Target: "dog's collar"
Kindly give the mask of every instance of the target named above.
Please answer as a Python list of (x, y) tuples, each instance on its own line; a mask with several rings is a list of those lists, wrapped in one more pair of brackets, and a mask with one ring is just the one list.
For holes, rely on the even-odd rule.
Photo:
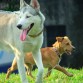
[(34, 38), (40, 35), (41, 33), (42, 35), (43, 30), (42, 28), (42, 31), (35, 35), (29, 35), (29, 36)]
[(54, 52), (55, 51), (59, 58), (60, 58), (60, 52), (56, 49), (58, 48), (53, 47)]

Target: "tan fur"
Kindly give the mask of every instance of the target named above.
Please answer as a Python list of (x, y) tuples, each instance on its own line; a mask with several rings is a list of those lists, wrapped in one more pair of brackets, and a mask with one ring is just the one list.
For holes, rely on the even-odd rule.
[[(72, 51), (74, 47), (71, 43), (71, 42), (68, 37), (64, 36), (66, 37), (56, 37), (56, 41), (57, 40), (53, 45), (53, 47), (51, 47), (41, 48), (42, 59), (44, 67), (47, 68), (48, 68), (48, 72), (45, 77), (48, 77), (51, 73), (52, 68), (56, 69), (62, 72), (68, 76), (70, 76), (70, 77), (74, 75), (70, 73), (65, 70), (65, 68), (60, 66), (59, 63), (61, 57), (63, 53), (66, 53), (71, 54), (71, 50)], [(25, 66), (27, 69), (28, 70), (27, 73), (28, 74), (32, 77), (33, 77), (31, 73), (31, 71), (34, 64), (35, 66), (35, 63), (32, 56), (32, 53), (27, 53), (25, 56)], [(12, 72), (17, 69), (17, 63), (15, 57), (12, 64), (12, 66), (8, 69), (7, 73), (6, 78), (9, 78), (9, 76), (11, 73)], [(58, 54), (58, 52), (60, 54), (60, 58)]]

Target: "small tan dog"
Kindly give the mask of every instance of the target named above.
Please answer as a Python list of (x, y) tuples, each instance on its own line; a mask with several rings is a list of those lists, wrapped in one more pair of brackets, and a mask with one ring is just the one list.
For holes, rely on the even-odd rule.
[[(67, 36), (64, 37), (56, 37), (56, 41), (57, 40), (53, 45), (53, 47), (51, 47), (41, 48), (42, 59), (44, 67), (47, 68), (48, 68), (48, 72), (45, 77), (46, 77), (50, 76), (51, 72), (51, 71), (53, 68), (58, 70), (62, 72), (68, 76), (72, 77), (74, 75), (70, 73), (65, 70), (65, 68), (60, 66), (59, 64), (61, 57), (63, 53), (67, 53), (68, 55), (71, 54), (71, 53), (74, 48), (74, 47), (71, 43), (71, 42)], [(34, 64), (35, 66), (35, 63), (32, 57), (32, 53), (27, 53), (25, 56), (24, 62), (25, 60), (25, 66), (27, 69), (27, 74), (31, 76), (32, 77), (33, 77), (31, 73), (31, 71), (33, 67)], [(17, 69), (17, 63), (15, 57), (12, 64), (12, 65), (8, 70), (7, 72), (6, 79), (10, 77), (9, 76), (13, 71)]]

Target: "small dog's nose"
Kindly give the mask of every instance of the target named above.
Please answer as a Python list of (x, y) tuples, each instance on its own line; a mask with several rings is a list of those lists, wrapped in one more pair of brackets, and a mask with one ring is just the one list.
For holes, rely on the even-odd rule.
[(20, 24), (16, 26), (18, 27), (16, 28), (22, 29), (22, 25)]

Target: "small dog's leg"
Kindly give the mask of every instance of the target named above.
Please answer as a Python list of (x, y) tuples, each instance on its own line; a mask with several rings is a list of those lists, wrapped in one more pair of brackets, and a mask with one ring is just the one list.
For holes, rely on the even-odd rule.
[(33, 67), (31, 64), (25, 63), (25, 66), (27, 70), (27, 75), (28, 75), (34, 79), (34, 77), (31, 72)]
[(34, 60), (35, 61), (38, 68), (38, 73), (36, 81), (36, 83), (42, 83), (43, 71), (44, 68), (43, 67), (42, 59), (40, 50), (36, 50), (36, 52), (33, 52), (33, 56)]
[(11, 68), (11, 67), (7, 70), (6, 79), (8, 79), (11, 73), (12, 73)]
[(61, 65), (56, 65), (55, 69), (56, 69), (62, 72), (68, 76), (71, 77), (74, 75), (72, 74), (67, 71), (66, 70), (65, 68), (60, 66)]
[(45, 78), (49, 77), (52, 71), (52, 70), (51, 66), (49, 69), (48, 67), (48, 71), (47, 74), (43, 77)]
[(17, 69), (17, 65), (16, 67), (12, 67), (12, 66), (7, 70), (6, 79), (8, 79), (11, 73)]
[(17, 66), (16, 57), (15, 57), (12, 63), (12, 66), (7, 70), (6, 79), (8, 79), (11, 73), (17, 69)]

